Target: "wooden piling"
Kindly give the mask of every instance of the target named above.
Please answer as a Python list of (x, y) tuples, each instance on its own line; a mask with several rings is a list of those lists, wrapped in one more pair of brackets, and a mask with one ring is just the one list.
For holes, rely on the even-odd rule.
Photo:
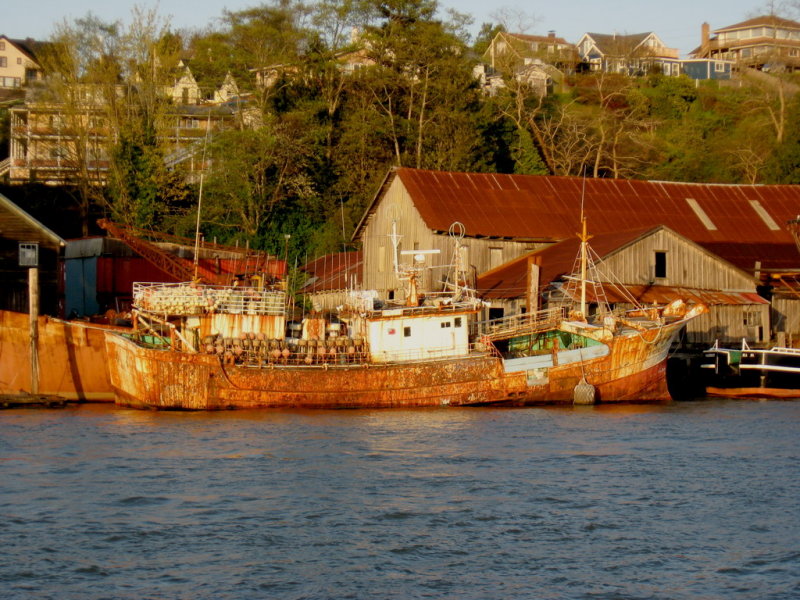
[(39, 368), (38, 345), (38, 328), (39, 300), (38, 267), (31, 267), (29, 270), (29, 306), (30, 328), (30, 361), (31, 381), (30, 392), (33, 397), (39, 394)]

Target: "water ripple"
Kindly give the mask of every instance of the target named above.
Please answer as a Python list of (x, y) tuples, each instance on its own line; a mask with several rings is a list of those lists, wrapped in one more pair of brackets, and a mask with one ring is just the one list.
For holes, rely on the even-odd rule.
[(0, 428), (0, 596), (4, 600), (52, 599), (64, 600), (137, 599), (248, 600), (253, 599), (562, 598), (667, 599), (680, 598), (787, 599), (800, 597), (800, 450), (797, 439), (800, 402), (751, 403), (716, 401), (647, 407), (315, 412), (274, 411), (198, 414), (137, 412), (94, 405), (60, 411), (4, 411)]

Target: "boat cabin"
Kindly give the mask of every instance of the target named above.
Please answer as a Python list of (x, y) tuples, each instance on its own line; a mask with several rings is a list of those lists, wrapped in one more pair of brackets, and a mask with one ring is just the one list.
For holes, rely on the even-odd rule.
[(424, 307), (409, 307), (383, 310), (366, 319), (366, 335), (374, 362), (426, 360), (425, 359), (464, 356), (469, 353), (469, 316), (476, 313), (467, 306), (455, 306), (448, 310), (436, 309), (432, 312)]

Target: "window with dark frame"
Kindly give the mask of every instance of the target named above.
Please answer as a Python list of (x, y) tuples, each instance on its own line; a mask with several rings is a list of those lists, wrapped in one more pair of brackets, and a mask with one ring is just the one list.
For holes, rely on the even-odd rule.
[(667, 253), (664, 251), (655, 251), (655, 265), (654, 274), (655, 278), (667, 278)]
[(409, 326), (405, 326), (403, 329), (404, 338), (405, 337), (411, 337), (411, 327)]

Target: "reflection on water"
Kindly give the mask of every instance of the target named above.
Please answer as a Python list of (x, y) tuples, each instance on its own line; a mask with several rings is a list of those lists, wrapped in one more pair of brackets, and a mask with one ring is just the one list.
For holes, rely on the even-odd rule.
[(800, 450), (797, 439), (800, 402), (714, 402), (542, 409), (466, 409), (358, 411), (243, 411), (212, 413), (164, 413), (91, 406), (54, 411), (14, 410), (0, 412), (0, 598), (10, 598), (585, 598), (800, 598)]

